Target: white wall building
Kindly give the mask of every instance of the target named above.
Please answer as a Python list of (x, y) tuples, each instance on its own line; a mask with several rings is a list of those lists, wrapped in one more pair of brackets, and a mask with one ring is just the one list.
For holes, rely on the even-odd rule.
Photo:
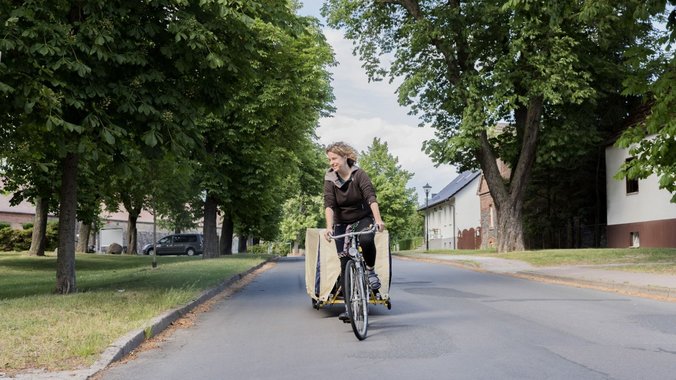
[(670, 202), (672, 194), (658, 186), (658, 177), (654, 175), (638, 180), (617, 179), (613, 178), (620, 168), (626, 161), (631, 159), (628, 149), (609, 146), (605, 150), (606, 162), (607, 222), (607, 233), (608, 247), (612, 248), (635, 247), (676, 247), (676, 204)]
[[(480, 183), (480, 171), (468, 171), (460, 174), (438, 193), (432, 195), (427, 204), (422, 206), (419, 210), (424, 212), (426, 221), (426, 227), (429, 238), (429, 249), (459, 249), (458, 235), (464, 231), (469, 230), (474, 231), (481, 226), (480, 199), (477, 193)], [(475, 243), (474, 248), (479, 248)]]

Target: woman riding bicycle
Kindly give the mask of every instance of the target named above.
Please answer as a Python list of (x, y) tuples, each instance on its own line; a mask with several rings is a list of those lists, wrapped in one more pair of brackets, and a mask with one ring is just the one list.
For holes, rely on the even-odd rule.
[[(374, 188), (369, 177), (366, 172), (355, 165), (357, 161), (357, 153), (354, 148), (342, 142), (337, 142), (325, 147), (330, 167), (325, 176), (324, 183), (324, 203), (327, 229), (326, 227), (325, 238), (330, 241), (332, 235), (341, 235), (345, 233), (365, 230), (374, 224), (379, 232), (384, 231), (384, 224), (381, 217)], [(376, 248), (373, 234), (366, 234), (361, 237), (359, 241), (367, 268), (372, 289), (377, 290), (381, 285), (378, 277), (374, 270), (376, 257)], [(335, 239), (337, 251), (341, 262), (341, 275), (344, 275), (345, 265), (350, 260), (347, 255), (348, 247), (344, 238)], [(345, 319), (346, 315), (342, 313), (338, 318)]]

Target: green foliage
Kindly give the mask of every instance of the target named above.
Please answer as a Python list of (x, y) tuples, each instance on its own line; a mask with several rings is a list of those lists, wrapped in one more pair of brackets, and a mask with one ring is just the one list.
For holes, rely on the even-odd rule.
[[(0, 223), (0, 251), (25, 251), (29, 250), (32, 240), (33, 227), (32, 223), (25, 223), (21, 230), (11, 228), (9, 224), (4, 227)], [(46, 250), (54, 250), (58, 244), (58, 222), (49, 222), (47, 226), (46, 237), (47, 243)]]
[(360, 154), (358, 165), (369, 175), (376, 191), (380, 211), (390, 235), (391, 244), (396, 244), (400, 239), (411, 236), (410, 226), (415, 224), (415, 220), (418, 215), (416, 210), (417, 204), (417, 196), (414, 188), (406, 188), (408, 182), (414, 175), (401, 168), (396, 157), (392, 156), (389, 152), (387, 142), (381, 142), (379, 138), (374, 138), (367, 151)]
[(417, 248), (421, 246), (424, 242), (424, 237), (413, 237), (415, 238), (400, 239), (399, 242), (399, 250), (405, 251), (406, 250), (412, 250)]
[(277, 241), (272, 244), (272, 253), (277, 255), (286, 256), (290, 254), (292, 250), (292, 245), (288, 244), (290, 243)]
[(199, 157), (200, 163), (198, 176), (201, 188), (216, 198), (223, 213), (235, 222), (237, 233), (256, 236), (266, 240), (275, 240), (279, 233), (280, 223), (284, 216), (283, 206), (286, 200), (300, 193), (308, 193), (319, 185), (308, 179), (316, 176), (315, 165), (305, 165), (314, 159), (313, 133), (319, 117), (331, 111), (332, 94), (327, 66), (333, 64), (333, 55), (315, 19), (301, 18), (288, 13), (289, 9), (271, 8), (267, 11), (277, 10), (276, 19), (260, 18), (268, 22), (256, 22), (253, 26), (259, 36), (255, 42), (260, 55), (251, 60), (250, 64), (258, 69), (252, 76), (240, 76), (227, 85), (235, 92), (233, 98), (225, 103), (220, 113), (209, 114), (202, 120), (204, 135), (204, 155)]
[[(653, 174), (659, 177), (659, 187), (673, 194), (671, 202), (676, 203), (676, 131), (676, 92), (673, 87), (676, 82), (676, 58), (672, 50), (676, 41), (676, 11), (672, 6), (669, 16), (668, 29), (660, 33), (657, 31), (641, 45), (634, 47), (628, 51), (627, 56), (632, 69), (632, 75), (625, 80), (625, 93), (642, 97), (644, 108), (649, 110), (642, 119), (627, 129), (617, 141), (616, 145), (623, 148), (629, 148), (629, 153), (634, 159), (624, 164), (615, 176), (616, 180), (626, 177), (634, 179), (645, 178)], [(665, 22), (668, 10), (659, 9), (656, 21)]]
[(316, 144), (309, 144), (306, 149), (301, 150), (298, 160), (297, 169), (294, 176), (289, 176), (288, 181), (295, 184), (296, 194), (287, 199), (283, 206), (283, 217), (280, 223), (280, 232), (277, 240), (283, 243), (298, 242), (300, 246), (304, 246), (305, 232), (307, 228), (315, 228), (324, 226), (324, 213), (322, 195), (322, 189), (323, 177), (326, 166), (326, 161), (323, 148)]
[(26, 251), (30, 248), (31, 242), (32, 230), (20, 230), (9, 228), (0, 228), (0, 251)]
[(11, 224), (6, 222), (0, 222), (0, 229), (7, 229), (11, 228)]
[[(650, 16), (664, 9), (666, 0), (644, 1), (633, 0), (589, 2), (503, 1), (498, 0), (456, 2), (387, 0), (363, 2), (347, 0), (328, 0), (323, 9), (331, 26), (344, 29), (347, 37), (355, 42), (355, 51), (371, 79), (404, 78), (398, 90), (399, 102), (436, 129), (436, 139), (425, 142), (424, 149), (436, 163), (452, 163), (462, 170), (482, 167), (498, 212), (498, 235), (512, 239), (498, 242), (498, 251), (523, 249), (521, 210), (537, 151), (542, 151), (536, 160), (555, 166), (584, 155), (590, 145), (605, 137), (596, 129), (608, 110), (603, 108), (607, 98), (620, 96), (621, 88), (618, 84), (630, 69), (621, 59), (635, 48), (642, 52), (636, 67), (646, 68), (644, 79), (656, 73), (646, 62), (651, 50), (645, 50), (653, 32)], [(503, 182), (495, 160), (500, 159), (511, 168), (510, 178)], [(628, 113), (626, 103), (621, 110), (610, 110), (615, 116)], [(664, 152), (674, 152), (673, 146), (660, 142)], [(587, 121), (578, 126), (578, 118), (569, 115), (585, 116)], [(674, 177), (666, 176), (662, 184), (674, 183)], [(507, 125), (498, 129), (494, 126), (505, 120)], [(665, 89), (673, 83), (673, 78), (667, 78)], [(673, 104), (667, 102), (663, 108), (673, 110)], [(673, 112), (664, 115), (673, 122)]]
[[(310, 146), (318, 118), (332, 112), (329, 67), (334, 57), (316, 19), (294, 15), (295, 2), (229, 1), (175, 2), (167, 0), (119, 4), (87, 0), (75, 4), (66, 2), (0, 3), (0, 50), (4, 55), (0, 67), (0, 143), (1, 152), (0, 170), (7, 190), (15, 193), (16, 200), (40, 198), (58, 199), (61, 174), (59, 164), (65, 155), (78, 155), (78, 218), (87, 222), (96, 217), (102, 200), (115, 210), (121, 202), (132, 214), (152, 201), (156, 211), (179, 229), (191, 227), (202, 212), (200, 197), (204, 191), (215, 195), (224, 214), (236, 221), (239, 232), (271, 239), (277, 234), (283, 204), (298, 183), (307, 184), (308, 173), (303, 173), (305, 150)], [(288, 184), (288, 176), (302, 178)], [(280, 163), (289, 163), (285, 170), (280, 170)], [(106, 182), (99, 174), (106, 173)]]
[(46, 250), (54, 250), (58, 245), (58, 237), (59, 221), (48, 221), (46, 229)]
[(247, 246), (247, 253), (252, 254), (268, 254), (268, 252), (269, 248), (270, 248), (268, 243), (262, 243), (260, 244), (253, 245), (251, 246)]

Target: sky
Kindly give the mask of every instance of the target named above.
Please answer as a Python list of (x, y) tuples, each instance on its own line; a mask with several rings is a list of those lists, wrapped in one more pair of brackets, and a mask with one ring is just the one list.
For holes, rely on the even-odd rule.
[(331, 118), (321, 118), (316, 132), (320, 143), (325, 145), (337, 141), (343, 141), (351, 145), (360, 153), (367, 150), (375, 137), (388, 144), (390, 154), (398, 158), (401, 168), (413, 174), (413, 178), (408, 183), (408, 188), (415, 188), (420, 204), (424, 203), (425, 195), (423, 186), (428, 183), (432, 188), (430, 194), (437, 193), (455, 178), (457, 172), (455, 167), (448, 165), (435, 166), (429, 157), (421, 150), (423, 141), (434, 138), (434, 130), (429, 127), (418, 127), (419, 119), (415, 116), (408, 115), (408, 110), (397, 103), (396, 84), (391, 84), (387, 81), (370, 82), (358, 58), (352, 55), (353, 43), (343, 37), (343, 31), (328, 28), (320, 12), (322, 0), (304, 0), (300, 14), (317, 17), (324, 25), (323, 31), (334, 52), (338, 65), (329, 69), (333, 75), (334, 104), (336, 111)]

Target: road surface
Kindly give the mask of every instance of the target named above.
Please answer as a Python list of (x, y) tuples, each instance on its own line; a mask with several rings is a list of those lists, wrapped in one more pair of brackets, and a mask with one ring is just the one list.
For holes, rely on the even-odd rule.
[(676, 304), (590, 290), (541, 283), (494, 274), (476, 272), (444, 265), (393, 259), (392, 310), (372, 305), (368, 339), (359, 343), (348, 325), (336, 319), (343, 307), (338, 305), (315, 311), (305, 291), (303, 258), (284, 258), (237, 293), (199, 316), (194, 326), (178, 330), (158, 348), (143, 352), (134, 360), (108, 369), (101, 375), (105, 379), (407, 379), (676, 379)]

